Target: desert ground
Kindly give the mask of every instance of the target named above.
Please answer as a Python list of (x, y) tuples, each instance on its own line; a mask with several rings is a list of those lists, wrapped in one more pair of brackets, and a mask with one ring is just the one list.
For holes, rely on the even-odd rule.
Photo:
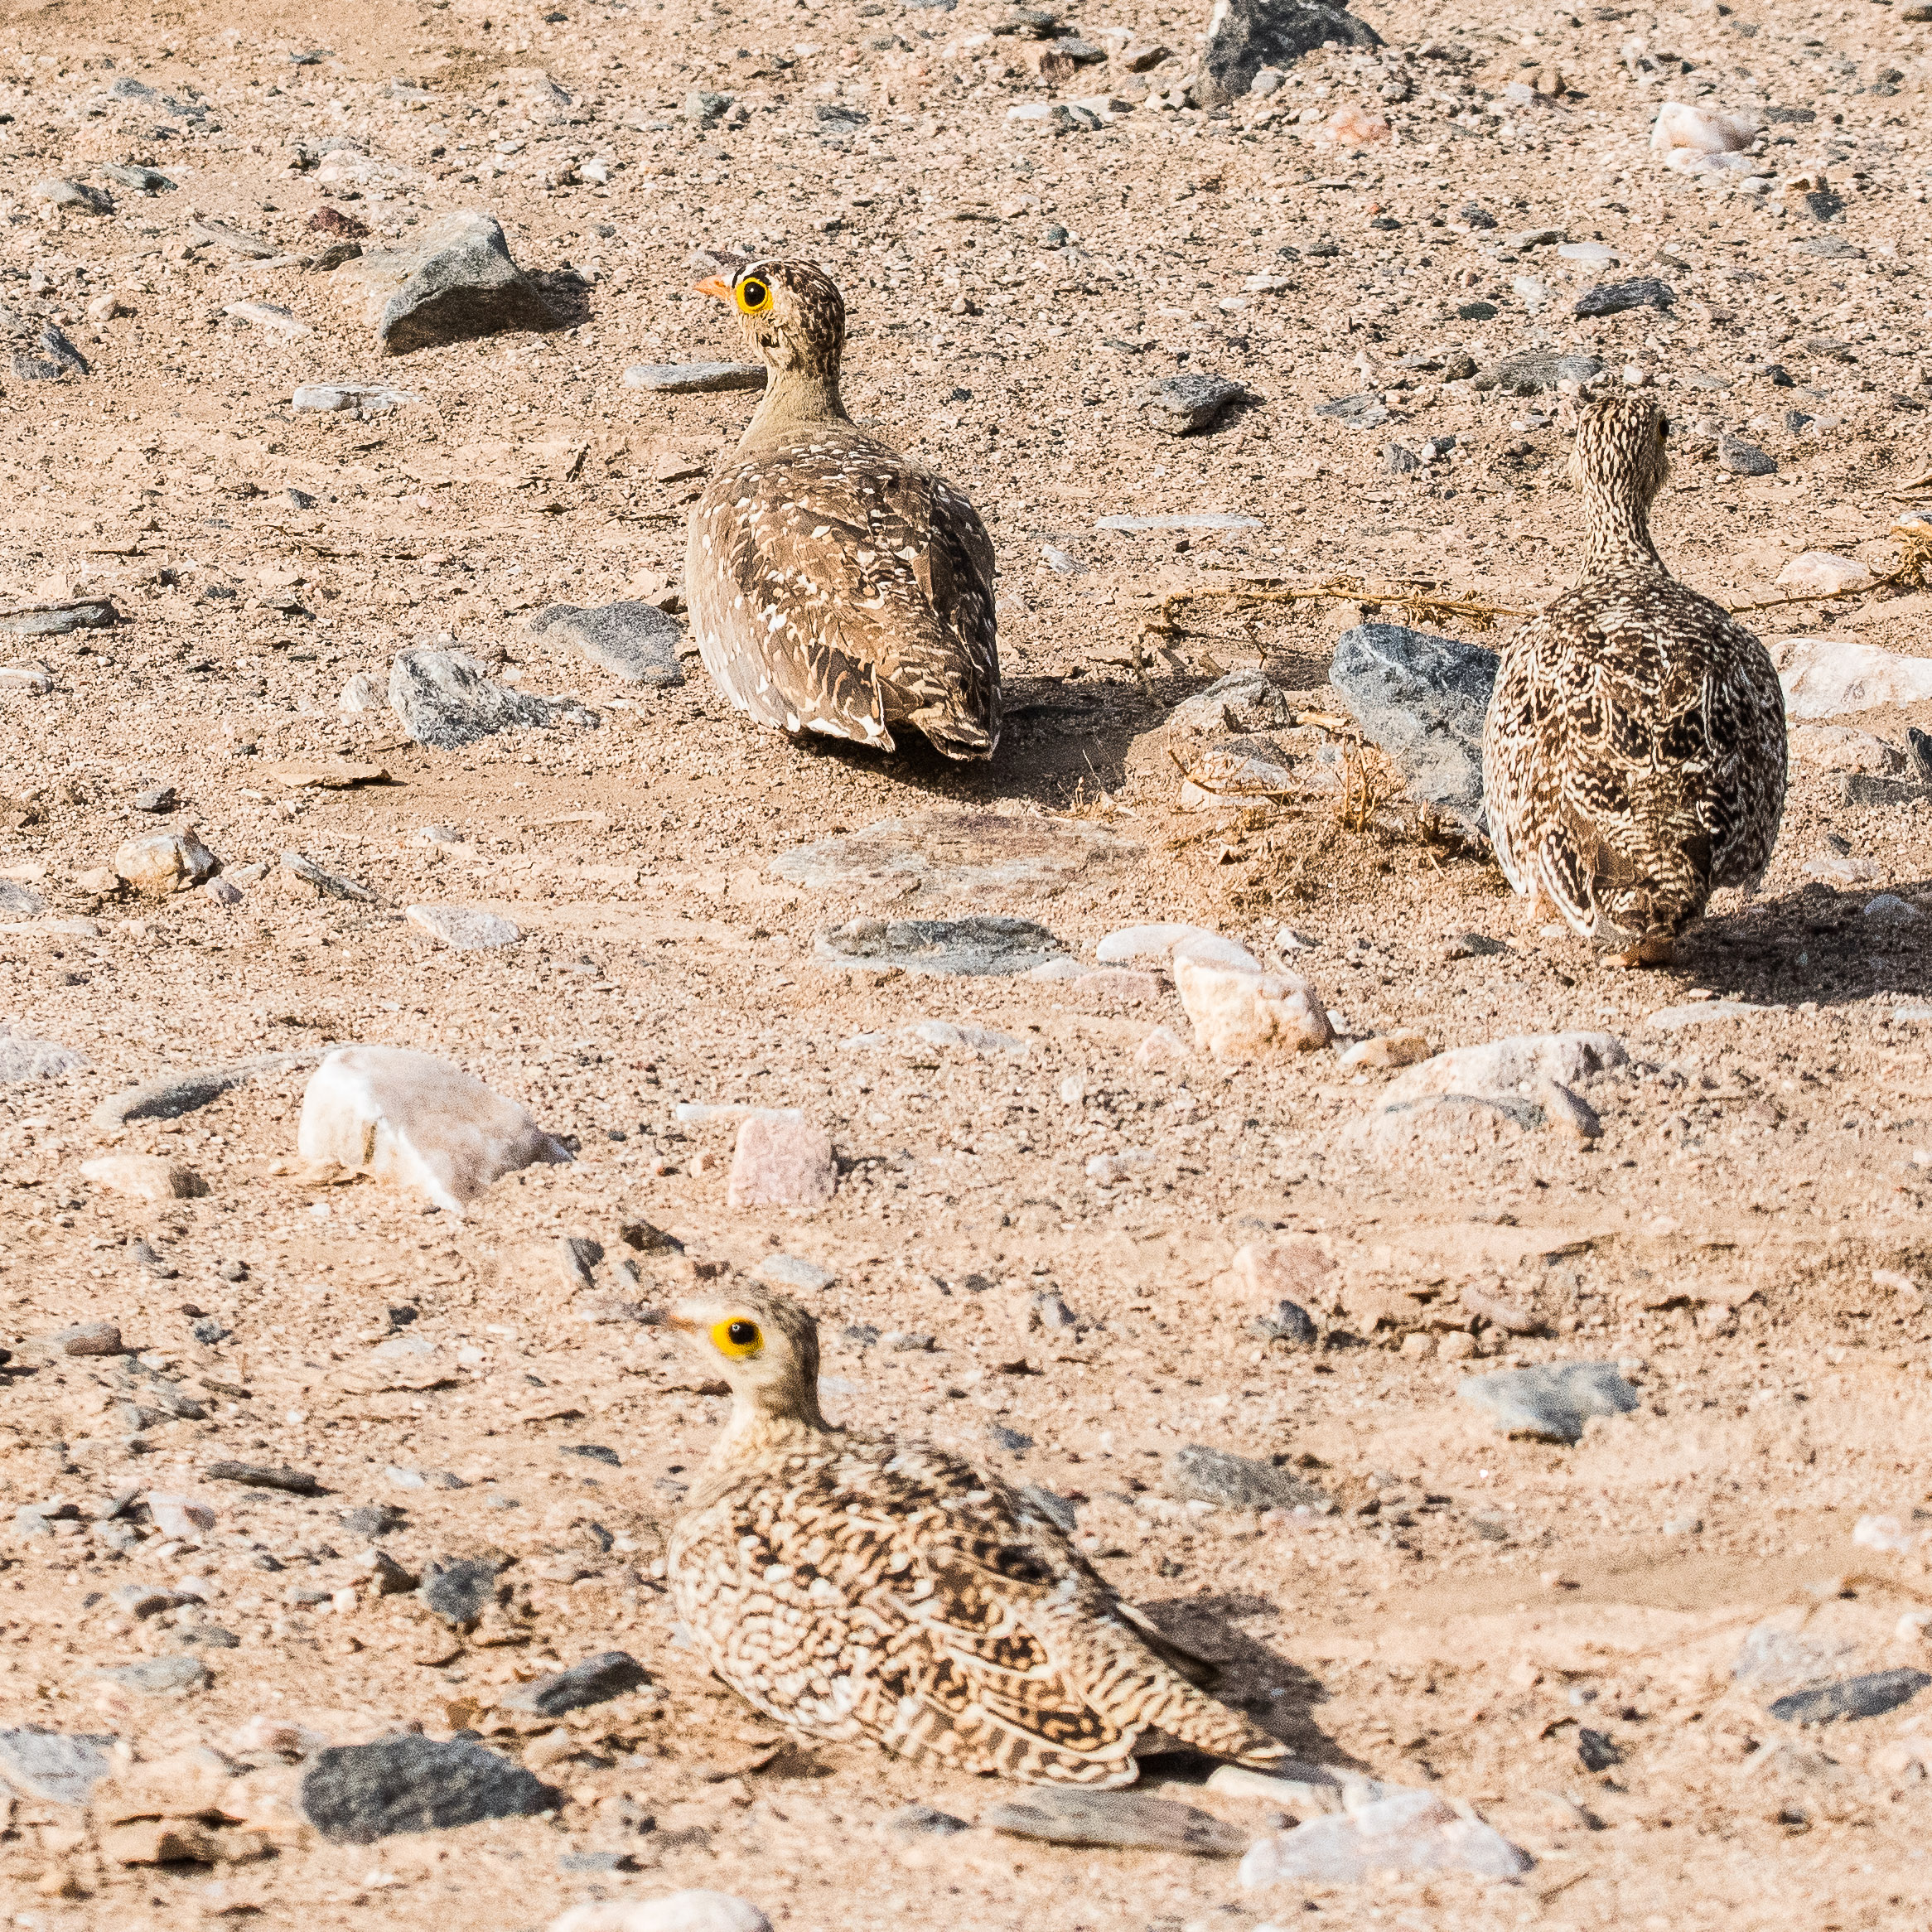
[[(1932, 592), (1912, 582), (1908, 517), (1932, 462), (1927, 8), (1904, 0), (1693, 8), (1364, 1), (1380, 46), (1317, 48), (1220, 108), (1186, 104), (1205, 21), (1155, 0), (1091, 0), (1033, 22), (983, 0), (0, 0), (0, 1891), (9, 1924), (111, 1931), (444, 1925), (522, 1931), (697, 1889), (746, 1901), (777, 1928), (1907, 1927), (1932, 1925), (1932, 819), (1907, 732), (1932, 724)], [(676, 1624), (664, 1539), (726, 1408), (660, 1318), (695, 1281), (787, 1286), (816, 1315), (835, 1421), (932, 1438), (1051, 1494), (1126, 1597), (1223, 1665), (1222, 1694), (1289, 1744), (1301, 1768), (1280, 1798), (1176, 1753), (1149, 1759), (1137, 1790), (1194, 1806), (1224, 1827), (1205, 1853), (1066, 1844), (1002, 1831), (988, 1815), (1025, 1790), (788, 1736), (710, 1677)], [(1337, 640), (1365, 619), (1493, 646), (1567, 577), (1574, 390), (1511, 395), (1494, 370), (1526, 354), (1591, 358), (1657, 393), (1675, 467), (1654, 514), (1664, 557), (1791, 664), (1857, 647), (1891, 681), (1794, 717), (1792, 781), (1769, 873), (1749, 904), (1722, 894), (1675, 963), (1625, 968), (1526, 915), (1485, 846), (1408, 790), (1329, 680)], [(684, 636), (682, 683), (629, 683), (533, 620), (554, 606), (645, 605), (677, 619), (685, 522), (756, 401), (626, 382), (639, 365), (742, 361), (729, 312), (693, 292), (703, 250), (806, 258), (838, 283), (851, 315), (845, 393), (856, 419), (943, 471), (978, 504), (995, 541), (1005, 736), (989, 764), (793, 744), (731, 709)], [(359, 1041), (422, 1049), (526, 1108), (575, 1157), (523, 1168), (454, 1212), (373, 1176), (318, 1169), (297, 1147), (307, 1084), (326, 1049)], [(1215, 1055), (1158, 962), (1047, 975), (941, 975), (824, 941), (853, 921), (1022, 918), (1082, 968), (1108, 934), (1159, 921), (1209, 928), (1304, 977), (1334, 1022), (1320, 1051)], [(455, 210), (500, 224), (551, 324), (384, 352), (356, 262)], [(305, 1783), (326, 1749), (452, 1737), (537, 1775), (540, 1811), (358, 1843), (319, 1822)], [(1453, 1869), (1243, 1885), (1239, 1853), (1379, 1785), (1431, 1792), (1523, 1854), (1504, 1876)], [(1591, 1132), (1536, 1106), (1381, 1111), (1410, 1078), (1364, 1043), (1420, 1033), (1432, 1052), (1526, 1036), (1608, 1036), (1579, 1090)], [(451, 751), (411, 737), (384, 698), (398, 653), (467, 653), (495, 688), (572, 703)], [(1461, 1385), (1494, 1372), (1608, 1364), (1637, 1405), (1570, 1442), (1510, 1435)], [(795, 1109), (836, 1152), (836, 1191), (811, 1208), (732, 1206), (733, 1144), (747, 1108)], [(1755, 117), (1754, 174), (1675, 171), (1650, 129), (1669, 101)], [(1176, 1476), (1193, 1444), (1276, 1471), (1300, 1508), (1215, 1504)], [(131, 844), (192, 831), (213, 877), (145, 891), (117, 866)], [(557, 1717), (527, 1693), (613, 1650), (639, 1667), (630, 1689)], [(1209, 427), (1171, 434), (1150, 393), (1210, 374), (1243, 394)], [(1268, 737), (1290, 788), (1216, 790), (1220, 740)], [(1850, 1681), (1901, 1688), (1887, 1707), (1827, 1724), (1774, 1702)], [(460, 907), (510, 922), (514, 943), (452, 946), (408, 910)], [(1654, 277), (1674, 302), (1579, 319), (1593, 285)], [(116, 1097), (187, 1070), (231, 1070), (174, 1111)], [(481, 1575), (481, 1609), (452, 1616), (417, 1584)], [(1789, 567), (1812, 553), (1863, 568), (1832, 598)], [(1264, 717), (1187, 702), (1239, 672)], [(295, 408), (303, 385), (364, 384), (342, 408)]]

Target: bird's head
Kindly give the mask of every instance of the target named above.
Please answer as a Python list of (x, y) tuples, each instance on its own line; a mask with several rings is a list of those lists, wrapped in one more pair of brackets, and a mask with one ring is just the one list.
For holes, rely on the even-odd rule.
[(1587, 405), (1580, 413), (1570, 466), (1571, 479), (1581, 487), (1615, 499), (1634, 498), (1638, 505), (1647, 510), (1669, 475), (1668, 424), (1663, 410), (1651, 397), (1635, 393), (1612, 394)]
[(731, 305), (756, 353), (778, 375), (793, 371), (829, 383), (836, 384), (846, 336), (844, 302), (835, 284), (815, 266), (800, 261), (766, 260), (732, 267), (697, 285), (697, 291)]
[(748, 1426), (759, 1418), (787, 1419), (823, 1429), (817, 1393), (820, 1360), (816, 1322), (809, 1313), (788, 1297), (746, 1286), (727, 1292), (699, 1294), (680, 1302), (669, 1313), (668, 1324), (693, 1346), (705, 1365), (727, 1382), (734, 1398), (733, 1430)]

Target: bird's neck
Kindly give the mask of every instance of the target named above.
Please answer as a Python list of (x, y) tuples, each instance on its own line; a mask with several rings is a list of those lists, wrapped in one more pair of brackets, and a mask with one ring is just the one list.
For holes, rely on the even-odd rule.
[(806, 1447), (833, 1432), (819, 1409), (815, 1387), (808, 1390), (763, 1390), (735, 1395), (730, 1418), (707, 1459), (709, 1468), (720, 1469), (744, 1461), (759, 1459), (771, 1452)]
[(831, 424), (849, 424), (851, 421), (840, 394), (838, 370), (811, 372), (793, 367), (772, 369), (762, 399), (741, 441), (740, 451), (795, 440), (800, 436)]
[(1584, 568), (1625, 568), (1662, 570), (1662, 563), (1650, 537), (1646, 505), (1630, 494), (1585, 486), (1586, 537)]

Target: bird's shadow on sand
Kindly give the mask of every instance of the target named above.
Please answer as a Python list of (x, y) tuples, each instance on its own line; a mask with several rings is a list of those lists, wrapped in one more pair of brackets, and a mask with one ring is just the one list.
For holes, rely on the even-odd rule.
[[(1220, 1666), (1212, 1693), (1224, 1702), (1244, 1712), (1257, 1727), (1280, 1740), (1301, 1761), (1338, 1774), (1367, 1769), (1322, 1729), (1313, 1712), (1329, 1698), (1326, 1685), (1302, 1666), (1246, 1634), (1235, 1620), (1279, 1614), (1272, 1600), (1251, 1593), (1234, 1593), (1142, 1602), (1136, 1606), (1166, 1635)], [(1201, 1781), (1212, 1772), (1215, 1761), (1189, 1750), (1158, 1753), (1159, 1775), (1184, 1781)]]

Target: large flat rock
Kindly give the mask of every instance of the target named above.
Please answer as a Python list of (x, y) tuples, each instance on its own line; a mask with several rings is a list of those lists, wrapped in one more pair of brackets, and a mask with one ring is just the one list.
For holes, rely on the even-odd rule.
[(798, 886), (852, 890), (882, 884), (952, 894), (1023, 888), (1057, 892), (1082, 874), (1122, 867), (1140, 858), (1141, 849), (1108, 828), (1082, 820), (980, 811), (942, 810), (878, 822), (855, 833), (816, 842), (774, 858), (770, 870)]

